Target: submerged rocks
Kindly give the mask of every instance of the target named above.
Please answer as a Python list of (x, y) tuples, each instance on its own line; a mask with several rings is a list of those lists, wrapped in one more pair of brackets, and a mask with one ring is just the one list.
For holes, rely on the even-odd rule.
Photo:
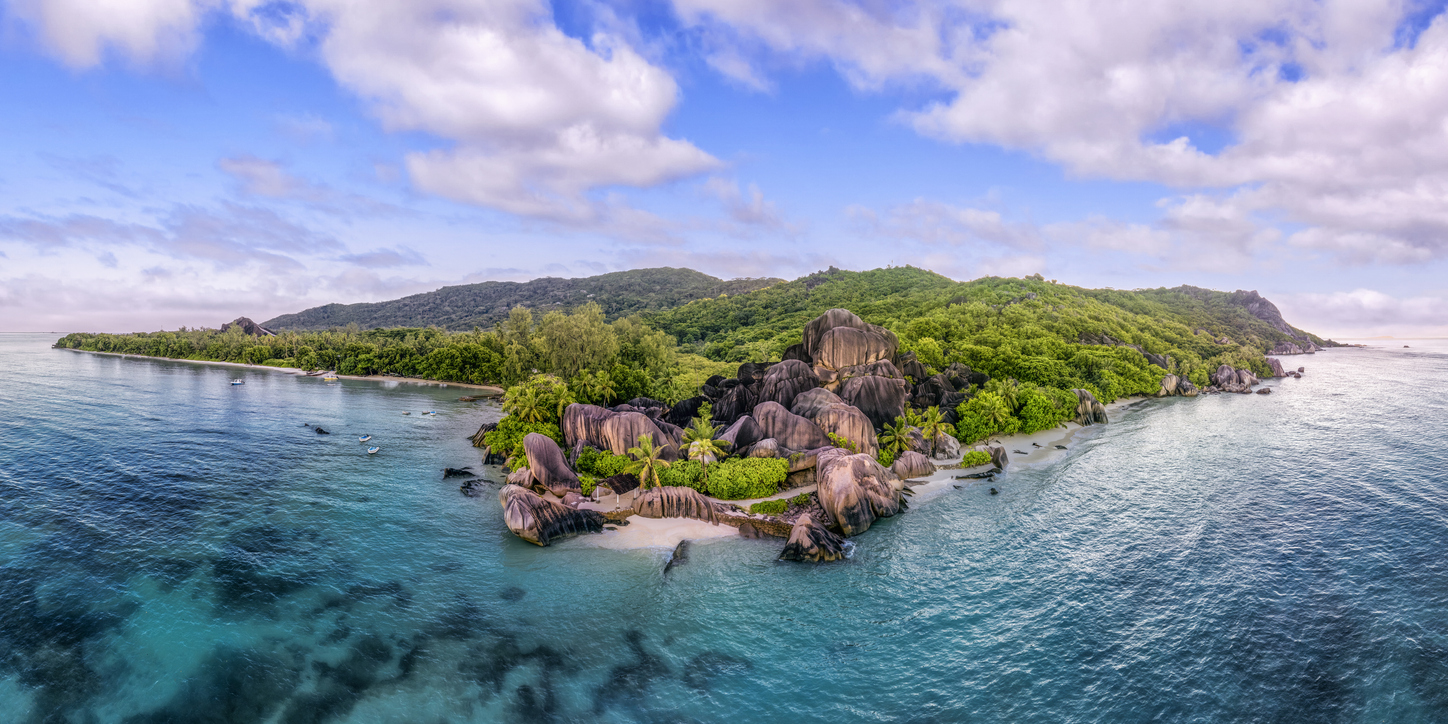
[(718, 526), (719, 516), (715, 505), (703, 495), (691, 488), (685, 487), (657, 487), (644, 492), (635, 497), (632, 508), (636, 514), (646, 518), (690, 518), (706, 521)]
[[(814, 520), (807, 512), (797, 519), (786, 544), (780, 556), (780, 560), (788, 560), (810, 562), (823, 562), (839, 560), (846, 557), (846, 541)], [(741, 535), (745, 531), (741, 525)]]
[(766, 437), (773, 438), (782, 446), (794, 450), (806, 450), (824, 447), (830, 444), (828, 437), (814, 422), (794, 414), (777, 402), (769, 401), (760, 404), (754, 408), (753, 416)]
[(535, 481), (554, 494), (561, 497), (570, 492), (582, 493), (580, 481), (567, 463), (561, 450), (551, 438), (538, 433), (529, 433), (524, 437), (523, 444), (528, 463), (528, 467)]
[(499, 491), (499, 499), (503, 508), (505, 524), (509, 530), (522, 539), (539, 546), (548, 546), (552, 540), (584, 532), (602, 532), (605, 517), (597, 511), (573, 509), (545, 499), (532, 491), (510, 483)]
[(821, 507), (836, 523), (846, 537), (866, 531), (879, 518), (894, 516), (905, 508), (902, 481), (892, 472), (884, 468), (871, 456), (834, 449), (819, 453), (817, 476), (818, 483), (817, 496)]
[(936, 468), (932, 462), (922, 454), (912, 451), (904, 451), (896, 460), (889, 470), (902, 479), (910, 479), (927, 477), (935, 472)]

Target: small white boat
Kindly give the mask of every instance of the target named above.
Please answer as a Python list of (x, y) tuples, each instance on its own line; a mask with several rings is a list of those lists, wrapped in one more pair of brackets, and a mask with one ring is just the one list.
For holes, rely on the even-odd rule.
[(367, 449), (368, 454), (376, 454), (381, 448), (374, 446)]
[(366, 442), (372, 439), (372, 435), (365, 435), (358, 438), (360, 442)]
[(234, 379), (229, 383), (234, 386), (245, 384), (244, 381), (240, 379)]
[(435, 411), (428, 411), (423, 414), (434, 416), (437, 414)]
[(403, 412), (402, 415), (411, 415), (411, 413), (409, 412)]

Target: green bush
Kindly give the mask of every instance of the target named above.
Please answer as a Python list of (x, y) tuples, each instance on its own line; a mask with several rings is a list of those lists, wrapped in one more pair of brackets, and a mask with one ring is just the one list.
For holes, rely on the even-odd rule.
[(603, 451), (590, 447), (584, 447), (575, 463), (579, 473), (591, 475), (601, 479), (610, 477), (623, 473), (632, 459), (626, 455), (618, 455), (608, 451)]
[(500, 421), (496, 429), (484, 435), (484, 443), (490, 447), (492, 452), (501, 454), (507, 457), (523, 457), (523, 438), (530, 433), (541, 433), (562, 445), (563, 436), (557, 424), (543, 422), (537, 423), (528, 423), (515, 416), (510, 415)]
[(896, 459), (896, 455), (891, 451), (883, 448), (878, 450), (876, 456), (877, 460), (882, 466), (887, 468), (891, 466)]
[(971, 444), (997, 433), (1010, 434), (1019, 430), (1020, 421), (1011, 414), (1011, 409), (1003, 398), (998, 394), (990, 392), (984, 392), (957, 406), (958, 421), (956, 425), (956, 436), (962, 444)]
[(964, 454), (960, 467), (973, 467), (988, 464), (992, 461), (989, 453), (984, 451), (970, 451)]
[(581, 486), (583, 495), (587, 496), (591, 495), (597, 484), (597, 479), (591, 475), (583, 474), (578, 475)]
[(658, 475), (660, 484), (664, 486), (683, 487), (689, 487), (702, 493), (706, 492), (703, 477), (704, 471), (699, 461), (689, 460), (680, 460), (672, 463), (670, 467), (660, 470)]
[(809, 500), (809, 493), (803, 493), (789, 500), (791, 503), (797, 506), (802, 506), (808, 504)]
[(749, 508), (750, 513), (769, 515), (777, 515), (787, 511), (789, 504), (787, 500), (769, 500), (759, 502), (752, 504)]
[(789, 468), (787, 460), (775, 458), (734, 458), (712, 465), (709, 470), (708, 490), (710, 495), (716, 498), (728, 500), (758, 498), (774, 494), (787, 477)]
[(837, 448), (841, 448), (847, 450), (853, 454), (857, 454), (859, 451), (857, 445), (853, 442), (833, 432), (829, 432), (827, 435), (831, 445)]

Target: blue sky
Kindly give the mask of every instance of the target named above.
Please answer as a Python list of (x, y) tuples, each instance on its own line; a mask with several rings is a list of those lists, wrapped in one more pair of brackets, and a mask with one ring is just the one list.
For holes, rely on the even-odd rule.
[(243, 314), (258, 320), (322, 303), (381, 300), (462, 282), (592, 274), (645, 266), (687, 266), (720, 276), (799, 276), (830, 265), (853, 269), (913, 264), (959, 279), (1036, 273), (1082, 286), (1255, 288), (1278, 303), (1291, 322), (1330, 336), (1448, 334), (1448, 22), (1434, 3), (1215, 2), (1209, 7), (1128, 7), (1106, 2), (933, 2), (694, 0), (548, 2), (153, 0), (98, 5), (77, 0), (9, 0), (0, 36), (0, 331), (140, 330), (214, 325)]

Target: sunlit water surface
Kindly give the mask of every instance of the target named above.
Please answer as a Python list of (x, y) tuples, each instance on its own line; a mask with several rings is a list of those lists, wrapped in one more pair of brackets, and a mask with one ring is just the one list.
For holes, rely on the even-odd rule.
[[(1448, 345), (1426, 341), (1284, 359), (1306, 377), (1275, 382), (1274, 394), (1149, 401), (1082, 436), (1058, 464), (1008, 474), (995, 497), (973, 484), (924, 502), (861, 535), (853, 559), (825, 566), (776, 562), (781, 541), (728, 539), (694, 546), (687, 563), (662, 574), (666, 550), (601, 550), (578, 540), (538, 549), (505, 532), (493, 485), (472, 499), (440, 470), (479, 462), (466, 439), (497, 407), (455, 401), (465, 389), (306, 379), (275, 373), (49, 350), (50, 336), (0, 336), (0, 687), (0, 718), (7, 722), (432, 722), (577, 721), (829, 722), (1442, 721), (1448, 718), (1448, 432)], [(366, 433), (383, 449), (371, 457), (357, 438)]]

